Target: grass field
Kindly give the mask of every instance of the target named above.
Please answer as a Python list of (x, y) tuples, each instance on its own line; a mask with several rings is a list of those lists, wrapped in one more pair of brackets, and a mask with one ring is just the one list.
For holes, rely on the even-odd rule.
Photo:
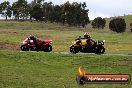
[(117, 56), (97, 55), (78, 55), (72, 54), (68, 55), (56, 53), (33, 52), (28, 52), (12, 51), (0, 51), (0, 78), (0, 82), (1, 88), (107, 88), (130, 88), (132, 87), (132, 83), (128, 84), (92, 84), (84, 85), (82, 86), (77, 84), (75, 79), (78, 73), (78, 68), (81, 64), (86, 70), (87, 74), (128, 74), (132, 75), (132, 56)]
[(53, 41), (53, 51), (55, 52), (66, 51), (64, 52), (69, 51), (69, 46), (70, 46), (72, 41), (80, 35), (83, 36), (84, 32), (89, 31), (90, 31), (91, 35), (92, 38), (96, 40), (101, 39), (106, 40), (106, 44), (105, 45), (106, 49), (106, 53), (124, 53), (131, 54), (132, 50), (132, 34), (129, 32), (122, 33), (120, 34), (114, 33), (110, 31), (107, 29), (99, 30), (95, 29), (83, 28), (79, 28), (64, 26), (59, 25), (55, 24), (40, 23), (34, 22), (23, 22), (5, 21), (0, 21), (0, 41), (1, 49), (20, 50), (20, 46), (22, 41), (31, 34), (35, 35), (39, 38), (44, 39), (52, 39)]
[(125, 15), (121, 17), (124, 18), (126, 20), (132, 20), (132, 15)]
[[(101, 39), (107, 40), (106, 41), (105, 45), (106, 51), (105, 53), (113, 53), (132, 54), (132, 33), (128, 32), (123, 33), (119, 34), (109, 31), (109, 29), (98, 30), (87, 28), (79, 28), (71, 27), (48, 23), (31, 22), (27, 22), (5, 21), (0, 21), (0, 88), (132, 88), (132, 83), (128, 84), (90, 84), (81, 86), (77, 84), (75, 79), (78, 73), (78, 68), (81, 64), (85, 68), (87, 73), (90, 74), (128, 74), (132, 75), (132, 56), (115, 56), (109, 55), (111, 56), (105, 55), (88, 55), (84, 54), (80, 55), (76, 54), (62, 54), (59, 52), (68, 52), (72, 41), (80, 35), (81, 35), (82, 37), (84, 32), (88, 31), (91, 33), (91, 37), (96, 40)], [(42, 52), (21, 52), (20, 48), (19, 48), (23, 39), (24, 39), (31, 34), (33, 34), (42, 39), (52, 39), (53, 41), (53, 52), (48, 53)]]

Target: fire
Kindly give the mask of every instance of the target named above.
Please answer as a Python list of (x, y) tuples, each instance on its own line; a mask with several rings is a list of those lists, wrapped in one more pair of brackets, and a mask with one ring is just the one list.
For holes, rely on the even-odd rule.
[(85, 69), (81, 66), (80, 66), (78, 70), (79, 70), (79, 74), (80, 76), (84, 76), (86, 73)]

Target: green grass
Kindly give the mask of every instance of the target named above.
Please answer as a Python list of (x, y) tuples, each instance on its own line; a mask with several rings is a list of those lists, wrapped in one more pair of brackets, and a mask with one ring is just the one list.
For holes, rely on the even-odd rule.
[(126, 20), (132, 20), (132, 15), (126, 15), (121, 17), (124, 18)]
[[(72, 43), (72, 41), (80, 35), (83, 36), (84, 32), (89, 31), (91, 35), (91, 36), (94, 40), (103, 39), (101, 40), (106, 40), (105, 49), (106, 47), (106, 53), (123, 53), (132, 54), (132, 34), (129, 32), (122, 33), (120, 34), (114, 33), (110, 31), (108, 31), (108, 29), (99, 30), (86, 28), (80, 28), (65, 26), (63, 26), (59, 24), (44, 23), (34, 22), (25, 22), (7, 21), (0, 21), (0, 43), (5, 44), (17, 46), (17, 49), (15, 50), (20, 50), (19, 48), (21, 44), (22, 41), (31, 34), (32, 34), (38, 37), (38, 38), (45, 39), (52, 39), (53, 41), (53, 51), (55, 52), (59, 52), (63, 51), (64, 52), (69, 51), (69, 48)], [(8, 49), (8, 46), (7, 48), (5, 47), (4, 49)]]
[(75, 79), (78, 73), (78, 68), (81, 64), (86, 70), (87, 74), (128, 74), (132, 75), (132, 66), (131, 62), (132, 60), (132, 56), (119, 56), (91, 55), (80, 55), (72, 54), (68, 55), (64, 54), (37, 52), (29, 52), (9, 51), (0, 51), (0, 82), (1, 88), (107, 88), (130, 88), (132, 87), (132, 83), (128, 84), (87, 84), (82, 86), (77, 84)]
[[(132, 56), (115, 56), (109, 55), (111, 56), (105, 55), (89, 55), (67, 54), (62, 54), (59, 52), (68, 52), (69, 48), (72, 43), (72, 41), (80, 35), (81, 35), (82, 37), (84, 32), (89, 31), (91, 35), (92, 38), (96, 40), (101, 39), (107, 40), (106, 41), (105, 45), (106, 51), (105, 53), (115, 53), (132, 54), (132, 34), (129, 32), (127, 32), (119, 34), (112, 32), (107, 29), (100, 30), (96, 30), (89, 28), (80, 28), (65, 26), (60, 25), (62, 24), (57, 24), (34, 22), (26, 22), (6, 21), (0, 21), (0, 88), (130, 88), (132, 87), (132, 83), (128, 84), (90, 84), (81, 86), (77, 84), (75, 79), (78, 73), (78, 68), (81, 64), (85, 68), (87, 73), (90, 74), (128, 74), (132, 75), (132, 63), (131, 65), (132, 60)], [(53, 41), (53, 51), (49, 53), (41, 52), (21, 52), (20, 47), (21, 43), (24, 39), (30, 35), (31, 34), (33, 34), (42, 39), (52, 39)]]

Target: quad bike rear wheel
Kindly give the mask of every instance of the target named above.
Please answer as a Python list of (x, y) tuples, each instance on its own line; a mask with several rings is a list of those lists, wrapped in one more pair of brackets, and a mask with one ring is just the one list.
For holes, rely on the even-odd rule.
[(102, 46), (98, 48), (97, 53), (99, 54), (103, 54), (105, 52), (105, 48)]
[(43, 51), (47, 52), (51, 52), (52, 51), (52, 47), (53, 46), (49, 45), (45, 47), (47, 48)]

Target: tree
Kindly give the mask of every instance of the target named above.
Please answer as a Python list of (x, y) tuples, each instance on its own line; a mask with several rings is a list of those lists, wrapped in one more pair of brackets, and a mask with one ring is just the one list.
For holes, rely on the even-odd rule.
[(113, 31), (117, 32), (118, 33), (125, 32), (126, 26), (125, 20), (122, 18), (116, 18), (112, 20), (111, 20), (109, 24), (109, 28)]
[(72, 18), (71, 13), (72, 15), (71, 10), (71, 4), (69, 2), (68, 0), (67, 2), (63, 4), (62, 12), (64, 16), (62, 16), (66, 18), (63, 18), (65, 22), (63, 23), (66, 23), (70, 25), (71, 25), (72, 21), (71, 23)]
[(32, 2), (28, 4), (29, 8), (29, 15), (31, 17), (29, 17), (31, 21), (33, 17), (32, 18), (33, 14), (33, 7), (36, 5), (37, 1), (35, 0), (34, 1), (30, 1)]
[(52, 20), (57, 23), (60, 22), (61, 22), (61, 7), (59, 5), (55, 5), (54, 7), (53, 5), (53, 10), (51, 16)]
[(31, 16), (38, 21), (43, 20), (44, 15), (43, 14), (42, 7), (40, 3), (36, 3), (33, 8), (31, 12)]
[(19, 20), (20, 18), (24, 20), (26, 18), (29, 16), (29, 8), (28, 4), (26, 0), (19, 0), (17, 1), (12, 4), (13, 14), (15, 17), (15, 18)]
[(5, 18), (6, 16), (6, 21), (8, 17), (11, 17), (12, 13), (10, 2), (6, 1), (4, 1), (4, 2), (0, 4), (0, 12)]
[[(52, 2), (45, 2), (42, 4), (42, 12), (43, 12), (44, 20), (46, 22), (47, 20), (51, 22), (53, 22), (53, 19), (55, 16), (54, 17), (52, 15), (54, 15), (53, 13), (55, 12), (53, 10), (54, 7), (53, 6)], [(52, 18), (53, 17), (53, 18)]]
[(86, 3), (81, 4), (81, 3), (74, 2), (72, 3), (73, 4), (69, 3), (69, 1), (65, 3), (62, 5), (62, 10), (61, 19), (64, 25), (64, 23), (66, 23), (72, 26), (80, 26), (85, 27), (85, 25), (87, 25), (90, 21), (89, 22), (88, 11), (90, 11), (86, 9)]
[(80, 14), (81, 14), (81, 23), (84, 28), (86, 24), (87, 25), (89, 23), (90, 23), (88, 15), (89, 10), (85, 8), (87, 7), (85, 2), (83, 2), (82, 6), (82, 10)]
[(34, 0), (30, 3), (28, 5), (27, 1), (23, 0), (19, 0), (15, 2), (14, 2), (12, 6), (13, 13), (13, 17), (14, 15), (17, 20), (22, 19), (29, 17), (28, 18), (30, 17), (30, 19), (34, 18), (35, 20), (40, 21), (46, 21), (44, 22), (50, 21), (51, 23), (53, 22), (58, 23), (67, 24), (71, 26), (77, 26), (81, 27), (79, 26), (85, 27), (90, 21), (89, 22), (88, 11), (90, 10), (86, 9), (86, 3), (79, 3), (75, 2), (71, 3), (68, 1), (65, 3), (61, 5), (53, 5), (53, 3), (51, 2), (44, 2), (44, 0)]
[(105, 26), (106, 22), (106, 20), (100, 17), (95, 18), (92, 22), (92, 24), (91, 24), (93, 28), (102, 28), (102, 30)]

